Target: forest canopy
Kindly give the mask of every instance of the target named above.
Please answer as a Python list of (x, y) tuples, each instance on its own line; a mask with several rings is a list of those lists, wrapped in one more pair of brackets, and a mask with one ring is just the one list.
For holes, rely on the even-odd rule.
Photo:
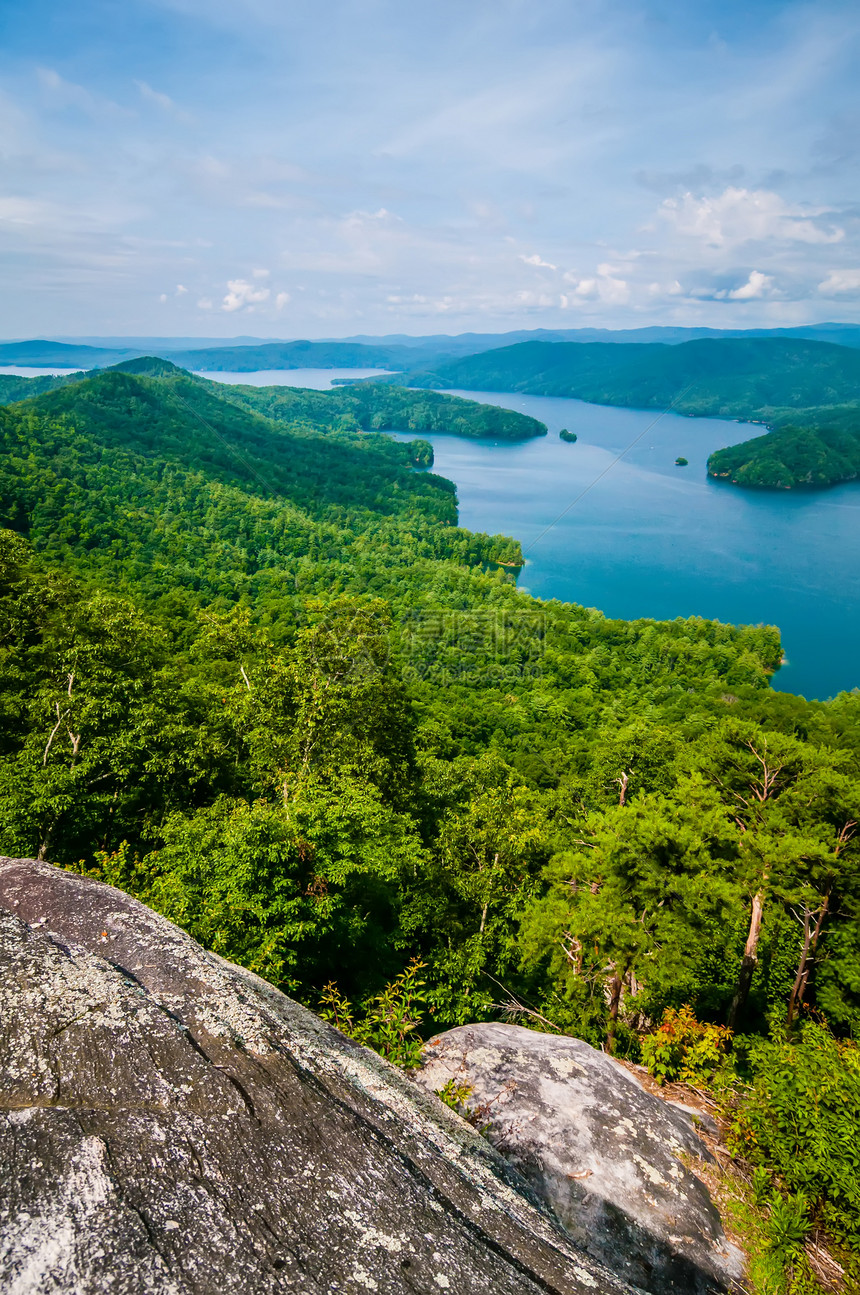
[(517, 541), (460, 529), (454, 486), (422, 468), (428, 446), (365, 433), (330, 404), (269, 394), (270, 405), (166, 366), (136, 364), (139, 371), (105, 371), (0, 410), (0, 849), (89, 872), (142, 898), (217, 952), (248, 967), (313, 1006), (349, 1000), (359, 1017), (411, 968), (422, 967), (420, 1031), (499, 1016), (575, 1035), (634, 1060), (663, 1057), (664, 1074), (682, 1070), (678, 1024), (732, 1039), (752, 1098), (739, 1133), (780, 1188), (789, 1162), (804, 1193), (803, 1219), (830, 1229), (860, 1254), (860, 1211), (804, 1149), (786, 1150), (786, 1055), (804, 1103), (834, 1056), (843, 1058), (831, 1082), (833, 1163), (850, 1143), (845, 1124), (860, 1026), (860, 692), (814, 703), (769, 688), (782, 656), (777, 629), (701, 620), (619, 621), (574, 604), (537, 600), (519, 590), (509, 568), (523, 562)]

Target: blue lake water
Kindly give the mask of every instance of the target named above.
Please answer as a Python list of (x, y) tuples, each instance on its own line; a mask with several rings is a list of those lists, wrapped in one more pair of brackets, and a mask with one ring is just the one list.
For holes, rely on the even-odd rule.
[[(528, 561), (519, 583), (535, 595), (595, 606), (610, 617), (667, 619), (697, 615), (732, 623), (775, 624), (780, 628), (787, 662), (774, 678), (774, 687), (821, 699), (860, 686), (860, 483), (809, 493), (755, 492), (708, 480), (704, 467), (711, 451), (757, 434), (761, 430), (733, 422), (596, 406), (569, 399), (460, 391), (451, 393), (531, 414), (549, 426), (549, 436), (520, 444), (477, 442), (445, 435), (428, 435), (435, 452), (434, 470), (457, 483), (461, 524), (470, 529), (510, 535), (520, 539)], [(576, 445), (559, 441), (558, 432), (563, 426), (579, 436)], [(679, 455), (690, 460), (687, 468), (673, 465)]]
[(9, 365), (0, 367), (0, 375), (7, 375), (28, 377), (68, 375), (82, 371), (78, 369), (74, 369), (58, 367), (42, 367)]
[(308, 368), (299, 370), (270, 370), (246, 372), (198, 371), (198, 376), (225, 383), (259, 386), (279, 385), (284, 386), (293, 386), (321, 390), (331, 389), (332, 381), (339, 378), (356, 379), (380, 375), (389, 371), (381, 369), (355, 369), (341, 368), (319, 369)]

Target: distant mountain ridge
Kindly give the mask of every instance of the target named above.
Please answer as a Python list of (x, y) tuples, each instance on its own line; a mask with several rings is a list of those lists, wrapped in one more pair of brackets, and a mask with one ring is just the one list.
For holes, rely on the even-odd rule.
[(691, 340), (751, 339), (774, 337), (814, 340), (860, 349), (860, 324), (824, 323), (787, 329), (720, 330), (701, 327), (653, 326), (624, 330), (589, 328), (562, 330), (518, 330), (507, 333), (415, 336), (401, 334), (376, 337), (365, 335), (339, 339), (299, 339), (277, 340), (245, 338), (214, 340), (129, 338), (99, 339), (105, 345), (95, 345), (92, 340), (46, 339), (0, 343), (0, 365), (46, 367), (54, 364), (68, 368), (104, 368), (134, 357), (153, 355), (169, 358), (182, 367), (215, 371), (251, 372), (257, 369), (334, 368), (382, 368), (404, 372), (429, 369), (450, 360), (529, 342), (622, 345), (664, 344), (675, 347)]
[(782, 410), (848, 403), (860, 398), (860, 353), (856, 350), (813, 339), (772, 338), (702, 339), (669, 346), (664, 343), (552, 343), (532, 341), (450, 361), (425, 373), (412, 372), (409, 385), (437, 389), (503, 390), (582, 399), (594, 403), (643, 408), (672, 408), (683, 413), (721, 417), (770, 417)]

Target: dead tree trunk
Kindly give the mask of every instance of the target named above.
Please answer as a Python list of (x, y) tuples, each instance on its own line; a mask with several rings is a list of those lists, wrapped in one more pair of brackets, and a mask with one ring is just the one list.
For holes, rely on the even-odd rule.
[[(823, 899), (818, 910), (812, 910), (805, 904), (803, 921), (804, 939), (796, 977), (790, 995), (785, 1028), (790, 1031), (795, 1018), (803, 1002), (814, 962), (817, 945), (828, 912), (830, 896), (828, 892)], [(812, 924), (812, 916), (816, 917), (814, 928)]]
[(753, 897), (749, 929), (736, 989), (728, 1014), (727, 1025), (732, 1031), (736, 1030), (738, 1020), (746, 1005), (753, 976), (757, 963), (757, 949), (761, 931), (764, 901), (764, 890), (762, 886)]
[(607, 1051), (610, 1055), (614, 1053), (618, 1018), (623, 982), (623, 975), (620, 975), (616, 967), (610, 980), (609, 1015), (606, 1044)]

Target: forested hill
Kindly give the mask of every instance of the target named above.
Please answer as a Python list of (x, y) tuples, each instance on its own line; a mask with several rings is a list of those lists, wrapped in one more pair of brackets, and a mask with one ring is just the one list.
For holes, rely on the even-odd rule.
[(531, 342), (453, 361), (428, 373), (410, 375), (411, 386), (517, 391), (578, 398), (595, 403), (644, 408), (670, 408), (681, 414), (741, 419), (767, 423), (774, 433), (714, 455), (708, 470), (741, 484), (788, 488), (799, 485), (826, 485), (860, 476), (860, 351), (819, 341), (769, 337), (695, 340), (677, 345), (651, 344), (584, 344)]
[(860, 478), (860, 411), (852, 405), (819, 410), (805, 410), (777, 421), (773, 431), (716, 452), (708, 459), (708, 472), (712, 477), (728, 480), (737, 485), (783, 489), (827, 486)]
[(595, 403), (644, 408), (672, 408), (682, 413), (722, 417), (777, 416), (788, 410), (853, 403), (860, 401), (860, 351), (823, 342), (777, 338), (704, 339), (678, 344), (526, 343), (452, 361), (428, 374), (411, 374), (410, 385), (488, 390), (512, 390), (544, 395), (577, 397)]
[[(339, 435), (322, 436), (299, 419), (288, 429), (219, 397), (217, 390), (168, 365), (164, 378), (109, 370), (7, 408), (9, 428), (19, 427), (23, 420), (37, 428), (66, 426), (75, 433), (69, 443), (106, 453), (110, 462), (112, 451), (204, 472), (224, 482), (239, 483), (264, 495), (283, 495), (305, 507), (362, 503), (380, 512), (402, 511), (400, 493), (408, 481), (411, 504), (448, 523), (456, 517), (452, 486), (440, 478), (412, 473), (413, 444), (399, 444), (385, 438)], [(425, 461), (430, 448), (419, 443), (418, 457)]]
[[(286, 387), (257, 387), (216, 383), (187, 373), (170, 361), (153, 357), (142, 357), (119, 363), (110, 369), (64, 376), (24, 377), (0, 375), (0, 404), (16, 402), (75, 385), (100, 374), (120, 373), (153, 378), (170, 385), (175, 397), (194, 403), (227, 402), (279, 422), (293, 423), (297, 421), (325, 429), (445, 432), (466, 437), (516, 441), (546, 434), (546, 426), (528, 415), (434, 392), (419, 394), (404, 388), (356, 384), (325, 391)], [(59, 399), (58, 408), (78, 398), (70, 396)]]
[(81, 381), (87, 375), (84, 370), (70, 375), (44, 375), (32, 377), (4, 374), (0, 374), (0, 405), (11, 403), (33, 397), (69, 384)]
[(320, 426), (329, 425), (334, 421), (340, 426), (368, 430), (394, 430), (449, 433), (468, 438), (519, 441), (547, 434), (546, 426), (531, 416), (490, 405), (430, 391), (420, 393), (398, 386), (357, 383), (338, 387), (330, 391), (316, 391), (286, 387), (258, 387), (216, 384), (225, 398), (277, 421), (289, 422), (299, 417)]
[(391, 590), (412, 566), (443, 559), (476, 566), (499, 562), (517, 566), (523, 561), (516, 541), (472, 534), (456, 527), (456, 495), (452, 483), (412, 467), (430, 447), (332, 429), (325, 433), (298, 423), (289, 429), (209, 396), (203, 388), (177, 388), (150, 378), (109, 372), (38, 399), (0, 410), (0, 523), (27, 536), (36, 549), (67, 567), (151, 601), (164, 597), (196, 604), (221, 598), (266, 597), (266, 590), (281, 590), (279, 605), (288, 607), (299, 596), (351, 588)]

